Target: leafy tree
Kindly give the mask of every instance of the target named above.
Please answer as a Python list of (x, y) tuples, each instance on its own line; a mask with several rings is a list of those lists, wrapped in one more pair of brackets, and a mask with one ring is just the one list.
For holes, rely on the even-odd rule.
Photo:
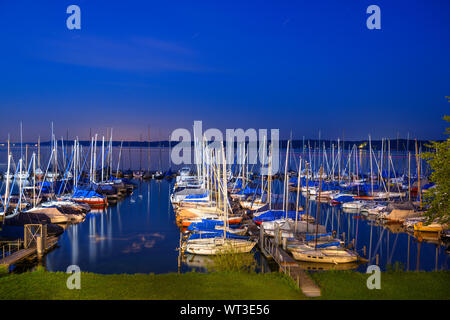
[[(428, 189), (426, 193), (424, 193), (424, 199), (428, 207), (426, 214), (429, 223), (436, 219), (441, 223), (448, 223), (450, 220), (450, 127), (447, 127), (445, 133), (448, 137), (444, 142), (431, 142), (431, 144), (427, 146), (433, 149), (433, 152), (426, 152), (422, 154), (422, 158), (426, 159), (432, 170), (430, 180), (436, 184), (436, 187)], [(450, 123), (450, 116), (444, 116), (443, 119)]]

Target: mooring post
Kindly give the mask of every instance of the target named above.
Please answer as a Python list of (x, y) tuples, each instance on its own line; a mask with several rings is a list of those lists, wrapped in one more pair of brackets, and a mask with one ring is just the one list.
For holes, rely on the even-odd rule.
[(43, 240), (44, 240), (42, 235), (38, 235), (37, 237), (36, 235), (36, 245), (38, 258), (41, 258), (45, 249), (43, 247)]
[(28, 247), (28, 225), (24, 225), (24, 248), (27, 249)]
[(376, 257), (376, 265), (379, 265), (379, 254), (377, 254)]
[(343, 237), (344, 247), (345, 245), (345, 232), (342, 233)]
[(366, 246), (363, 246), (363, 254), (365, 258), (366, 256)]

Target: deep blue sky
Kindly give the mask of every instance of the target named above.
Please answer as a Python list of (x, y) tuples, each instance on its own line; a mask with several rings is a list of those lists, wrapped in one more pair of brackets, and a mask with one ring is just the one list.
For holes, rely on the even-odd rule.
[[(54, 121), (57, 135), (65, 135), (68, 127), (70, 136), (89, 137), (89, 127), (95, 132), (106, 132), (106, 127), (114, 127), (115, 138), (139, 139), (139, 133), (146, 137), (147, 125), (151, 126), (153, 139), (166, 138), (173, 129), (180, 127), (191, 128), (194, 120), (203, 120), (205, 128), (280, 128), (282, 137), (288, 137), (291, 129), (295, 138), (317, 138), (320, 129), (322, 138), (336, 138), (345, 132), (345, 139), (365, 139), (369, 133), (375, 138), (405, 136), (432, 139), (443, 138), (445, 123), (441, 118), (450, 108), (445, 96), (450, 96), (450, 0), (394, 1), (334, 1), (100, 1), (0, 0), (0, 106), (2, 113), (0, 120), (0, 140), (5, 140), (9, 132), (15, 141), (19, 138), (19, 122), (23, 121), (25, 140), (35, 140), (38, 134), (49, 139), (50, 121)], [(80, 5), (82, 30), (66, 29), (66, 7), (71, 4)], [(371, 3), (381, 7), (381, 30), (367, 30), (366, 25), (366, 9)]]

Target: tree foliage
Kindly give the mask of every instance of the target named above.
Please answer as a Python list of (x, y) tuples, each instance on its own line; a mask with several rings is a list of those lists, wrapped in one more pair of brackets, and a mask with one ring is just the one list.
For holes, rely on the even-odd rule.
[[(450, 144), (450, 127), (447, 127), (445, 133), (448, 137), (444, 142), (432, 142), (428, 147), (432, 148), (433, 152), (426, 152), (422, 154), (422, 158), (426, 159), (432, 170), (430, 180), (436, 184), (436, 187), (428, 189), (426, 193), (424, 193), (424, 199), (427, 204), (427, 210), (426, 214), (429, 222), (437, 220), (441, 223), (448, 223), (450, 220)], [(450, 116), (443, 116), (445, 121), (450, 122)]]

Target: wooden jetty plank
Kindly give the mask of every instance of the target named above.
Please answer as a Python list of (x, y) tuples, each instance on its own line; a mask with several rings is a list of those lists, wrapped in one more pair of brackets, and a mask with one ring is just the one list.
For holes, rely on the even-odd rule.
[(27, 249), (22, 249), (13, 253), (10, 255), (0, 260), (0, 265), (8, 267), (29, 256), (35, 253), (37, 249), (35, 248), (29, 248)]
[(266, 255), (270, 255), (278, 264), (283, 272), (289, 276), (294, 280), (305, 295), (309, 297), (317, 297), (321, 296), (320, 289), (314, 281), (305, 271), (301, 269), (296, 260), (292, 257), (278, 245), (275, 242), (274, 238), (264, 237), (267, 244), (268, 245), (262, 244), (260, 237), (261, 232), (256, 225), (257, 224), (251, 223), (248, 228), (249, 235), (256, 237), (258, 241), (258, 245), (263, 253)]
[[(35, 247), (30, 247), (32, 248), (22, 249), (20, 250), (15, 252), (8, 256), (0, 260), (0, 266), (4, 266), (8, 267), (20, 261), (37, 253), (37, 248)], [(47, 239), (47, 241), (45, 251), (49, 250), (57, 244), (58, 237), (52, 237)]]
[(302, 291), (306, 296), (311, 297), (317, 297), (321, 296), (321, 292), (320, 289), (315, 282), (305, 271), (300, 269), (300, 266), (296, 271), (296, 276), (298, 276), (298, 279), (299, 285)]

